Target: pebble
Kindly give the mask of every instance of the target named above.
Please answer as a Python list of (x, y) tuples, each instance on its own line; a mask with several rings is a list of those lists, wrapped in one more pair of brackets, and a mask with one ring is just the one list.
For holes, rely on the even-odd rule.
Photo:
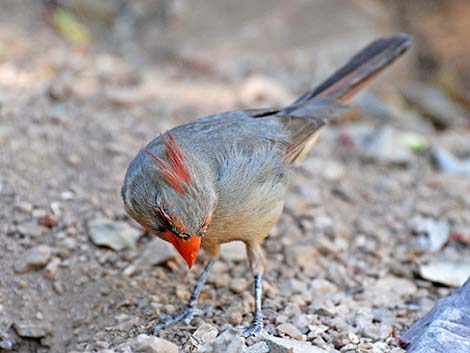
[(33, 209), (33, 205), (29, 202), (25, 201), (20, 201), (15, 205), (15, 209), (19, 211), (24, 213), (29, 214), (31, 213)]
[(244, 291), (247, 287), (247, 280), (243, 278), (239, 278), (238, 277), (231, 279), (229, 286), (229, 287), (232, 291), (236, 293), (240, 293)]
[(129, 248), (135, 248), (138, 240), (142, 234), (142, 231), (130, 226), (128, 223), (120, 221), (113, 221), (106, 219), (95, 219), (89, 223), (89, 235), (91, 240), (95, 245), (108, 247), (116, 251), (123, 250)]
[(246, 353), (269, 353), (269, 349), (268, 345), (264, 342), (257, 342), (257, 343), (247, 348)]
[(43, 217), (47, 214), (47, 210), (45, 209), (40, 208), (36, 208), (32, 210), (31, 214), (33, 218), (38, 219)]
[(267, 76), (261, 75), (251, 75), (241, 82), (238, 93), (238, 98), (242, 106), (250, 107), (255, 106), (265, 106), (269, 107), (276, 106), (284, 106), (293, 101), (294, 97), (277, 81)]
[(41, 338), (46, 336), (47, 332), (47, 330), (43, 327), (35, 325), (19, 323), (14, 323), (13, 326), (18, 336), (25, 338)]
[(315, 279), (311, 282), (311, 289), (315, 296), (316, 295), (321, 295), (330, 294), (338, 292), (338, 289), (336, 285), (325, 279), (319, 278)]
[(48, 263), (51, 257), (52, 252), (50, 247), (45, 245), (39, 245), (24, 252), (17, 260), (14, 265), (15, 272), (20, 273), (25, 273), (33, 270), (37, 270), (45, 267)]
[(358, 338), (357, 334), (353, 333), (349, 333), (348, 336), (349, 341), (354, 344), (358, 344), (360, 341), (359, 336)]
[(35, 238), (39, 237), (43, 234), (44, 230), (45, 229), (35, 222), (32, 221), (30, 222), (23, 223), (17, 226), (17, 232), (25, 236), (30, 236)]
[(316, 259), (320, 256), (315, 246), (309, 245), (298, 244), (286, 248), (285, 253), (288, 264), (294, 266), (299, 267), (306, 273), (315, 273), (320, 269)]
[(196, 352), (201, 353), (217, 353), (221, 352), (226, 353), (243, 353), (245, 349), (245, 342), (244, 338), (240, 337), (239, 333), (234, 329), (230, 329), (221, 333), (220, 335), (213, 339), (200, 346), (199, 347)]
[(300, 331), (293, 325), (289, 323), (284, 323), (276, 327), (277, 331), (281, 334), (286, 335), (297, 340), (302, 340), (302, 335)]
[(144, 269), (165, 263), (176, 256), (176, 252), (173, 246), (157, 237), (154, 237), (150, 242), (146, 243), (142, 252), (137, 258), (134, 264), (135, 267), (139, 269)]
[(154, 336), (150, 336), (143, 334), (141, 334), (135, 338), (131, 344), (132, 350), (133, 348), (134, 353), (178, 353), (179, 351), (178, 347), (173, 343), (163, 339)]
[(294, 278), (290, 278), (288, 279), (282, 283), (280, 287), (283, 292), (287, 292), (290, 294), (288, 295), (295, 294), (301, 294), (305, 292), (307, 292), (307, 284), (304, 282)]
[(217, 336), (219, 332), (217, 328), (211, 324), (205, 323), (198, 327), (198, 328), (192, 335), (191, 337), (195, 344), (196, 345), (204, 344)]
[(53, 257), (49, 262), (45, 268), (45, 276), (48, 278), (53, 278), (59, 267), (61, 263), (61, 259), (57, 257)]
[(400, 278), (392, 276), (389, 276), (382, 278), (368, 288), (364, 294), (369, 301), (374, 305), (380, 307), (397, 305), (400, 302), (402, 297), (410, 296), (417, 292), (417, 288), (416, 284), (409, 280), (404, 278)]
[(452, 287), (457, 287), (463, 285), (468, 278), (470, 273), (470, 260), (466, 259), (460, 259), (456, 260), (445, 258), (438, 258), (432, 258), (426, 263), (419, 264), (419, 273), (421, 277), (429, 281), (443, 284)]
[(307, 342), (301, 342), (294, 340), (276, 337), (266, 334), (264, 334), (259, 337), (263, 341), (268, 345), (270, 353), (326, 353), (326, 351), (318, 347), (313, 346)]

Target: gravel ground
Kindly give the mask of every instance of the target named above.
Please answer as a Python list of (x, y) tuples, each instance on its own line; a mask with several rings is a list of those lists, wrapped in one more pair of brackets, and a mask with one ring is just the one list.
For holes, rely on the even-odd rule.
[[(326, 127), (311, 154), (293, 176), (282, 217), (265, 243), (266, 265), (263, 308), (266, 336), (243, 340), (229, 330), (214, 340), (215, 335), (232, 327), (249, 324), (253, 308), (252, 281), (241, 244), (226, 245), (220, 261), (215, 264), (200, 298), (200, 306), (213, 308), (204, 315), (161, 331), (162, 340), (142, 336), (162, 313), (173, 313), (186, 301), (206, 259), (203, 254), (190, 273), (170, 247), (146, 234), (125, 215), (118, 192), (128, 163), (141, 146), (160, 132), (194, 117), (242, 107), (286, 104), (305, 87), (306, 58), (277, 75), (269, 75), (297, 52), (299, 58), (314, 55), (309, 49), (301, 55), (292, 48), (280, 59), (272, 55), (273, 67), (255, 75), (246, 75), (268, 60), (258, 53), (236, 66), (215, 65), (196, 56), (158, 59), (141, 65), (116, 54), (110, 47), (72, 47), (47, 23), (27, 21), (39, 10), (34, 7), (17, 17), (17, 5), (6, 6), (0, 31), (0, 148), (0, 348), (17, 352), (174, 352), (181, 351), (221, 352), (221, 347), (250, 347), (248, 352), (289, 352), (289, 345), (304, 344), (294, 352), (403, 352), (391, 332), (401, 333), (463, 281), (449, 277), (442, 262), (469, 275), (469, 263), (459, 264), (470, 255), (470, 173), (463, 164), (457, 171), (433, 160), (438, 150), (453, 153), (458, 164), (470, 156), (468, 133), (468, 107), (434, 86), (444, 97), (429, 100), (425, 88), (413, 90), (424, 94), (410, 95), (410, 83), (389, 77), (368, 94), (362, 95), (349, 112)], [(221, 63), (223, 56), (243, 48), (215, 46), (223, 40), (215, 36), (203, 52)], [(365, 29), (358, 30), (354, 44), (366, 37)], [(409, 66), (403, 65), (395, 77), (403, 77)]]

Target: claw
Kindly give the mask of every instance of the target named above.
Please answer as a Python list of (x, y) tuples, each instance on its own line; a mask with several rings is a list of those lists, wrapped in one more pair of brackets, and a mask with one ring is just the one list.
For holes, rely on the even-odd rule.
[(188, 325), (195, 316), (200, 316), (206, 314), (212, 310), (211, 305), (202, 310), (194, 306), (187, 306), (174, 314), (162, 314), (159, 316), (160, 322), (153, 327), (153, 330), (148, 330), (147, 334), (159, 335), (158, 334), (162, 329), (182, 321)]
[(246, 338), (247, 338), (254, 335), (258, 333), (262, 330), (263, 326), (262, 321), (260, 320), (255, 320), (249, 327), (245, 327), (239, 328), (240, 333)]

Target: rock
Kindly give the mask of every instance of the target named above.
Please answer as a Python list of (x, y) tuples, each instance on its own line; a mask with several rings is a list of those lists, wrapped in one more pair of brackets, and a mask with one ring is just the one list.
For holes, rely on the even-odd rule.
[(45, 276), (49, 278), (53, 278), (58, 269), (60, 264), (61, 264), (61, 259), (57, 257), (53, 257), (50, 261), (45, 268)]
[(238, 94), (238, 98), (242, 106), (250, 107), (254, 107), (258, 106), (267, 107), (285, 106), (293, 101), (295, 97), (294, 97), (281, 85), (276, 81), (269, 77), (258, 75), (253, 75), (243, 80), (240, 85)]
[(419, 272), (421, 277), (427, 280), (438, 283), (444, 284), (444, 285), (457, 287), (462, 285), (470, 276), (470, 259), (465, 259), (455, 260), (444, 258), (441, 259), (438, 258), (432, 259), (429, 262), (419, 265)]
[(245, 346), (244, 338), (240, 337), (239, 333), (234, 329), (223, 331), (220, 335), (204, 344), (199, 347), (196, 352), (201, 353), (240, 353), (244, 352)]
[(304, 282), (294, 278), (290, 278), (288, 279), (282, 283), (280, 287), (283, 292), (287, 292), (291, 294), (301, 294), (305, 292), (307, 292), (307, 284)]
[(384, 162), (393, 164), (406, 165), (410, 164), (414, 158), (413, 154), (402, 141), (402, 136), (398, 131), (388, 126), (384, 126), (376, 130), (372, 130), (361, 138), (359, 145), (361, 154), (364, 158), (374, 160), (380, 162)]
[(414, 82), (402, 87), (401, 92), (407, 100), (419, 110), (423, 115), (431, 120), (433, 124), (437, 125), (439, 127), (445, 127), (459, 125), (464, 125), (468, 124), (467, 114), (463, 108), (449, 99), (448, 95), (436, 87), (430, 85)]
[(227, 244), (222, 244), (221, 249), (221, 258), (227, 261), (242, 261), (246, 259), (246, 249), (245, 244), (239, 241), (233, 241), (235, 242), (225, 243)]
[(157, 237), (154, 237), (149, 243), (145, 244), (144, 250), (142, 252), (136, 260), (134, 264), (135, 268), (144, 269), (153, 266), (159, 265), (164, 263), (176, 256), (176, 252), (173, 246)]
[(407, 353), (453, 353), (470, 352), (470, 278), (462, 287), (458, 289), (450, 296), (439, 300), (435, 307), (409, 329), (405, 333), (402, 338), (407, 342), (406, 349)]
[(392, 306), (400, 302), (402, 297), (410, 296), (416, 293), (417, 289), (416, 285), (408, 279), (391, 276), (388, 276), (380, 279), (366, 290), (365, 295), (375, 306)]
[(436, 165), (442, 172), (453, 175), (464, 176), (470, 176), (470, 159), (461, 160), (448, 151), (443, 148), (439, 147), (433, 147), (431, 150), (432, 157)]
[(314, 296), (321, 295), (329, 294), (338, 292), (338, 290), (337, 286), (329, 281), (322, 278), (316, 278), (318, 279), (314, 279), (311, 283), (311, 289), (314, 295)]
[(45, 337), (47, 333), (47, 329), (46, 328), (41, 326), (28, 324), (19, 323), (15, 323), (14, 322), (13, 327), (16, 332), (18, 336), (25, 338), (40, 338)]
[(318, 347), (313, 346), (307, 342), (301, 342), (293, 340), (276, 337), (266, 334), (264, 334), (259, 338), (263, 341), (268, 345), (270, 353), (326, 353), (326, 351)]
[(43, 234), (44, 230), (45, 229), (35, 222), (27, 222), (21, 224), (17, 226), (17, 231), (24, 236), (39, 237)]
[(247, 348), (246, 353), (269, 353), (269, 349), (268, 345), (264, 342), (257, 342), (257, 343)]
[(285, 249), (286, 260), (289, 265), (294, 266), (300, 267), (305, 273), (314, 273), (319, 270), (319, 266), (317, 260), (320, 256), (316, 247), (312, 245), (302, 244), (295, 244), (297, 245), (290, 246)]
[(211, 324), (205, 323), (198, 327), (198, 329), (192, 334), (191, 338), (194, 342), (196, 346), (202, 344), (203, 344), (213, 339), (217, 336), (219, 332), (217, 328)]
[(247, 287), (248, 284), (246, 279), (237, 277), (232, 279), (231, 280), (229, 286), (230, 289), (236, 293), (240, 293), (244, 291)]
[(20, 273), (25, 273), (33, 270), (37, 270), (45, 267), (48, 263), (51, 257), (52, 252), (49, 246), (43, 245), (38, 246), (30, 249), (23, 253), (17, 260), (14, 265), (15, 272)]
[(289, 323), (284, 323), (276, 327), (277, 331), (281, 334), (286, 335), (297, 340), (302, 340), (302, 335), (300, 331), (293, 325)]
[(436, 220), (431, 218), (423, 217), (415, 217), (409, 222), (413, 232), (425, 239), (426, 244), (424, 244), (424, 248), (431, 252), (435, 252), (441, 249), (445, 244), (448, 241), (450, 229), (449, 224), (444, 220)]
[(15, 209), (23, 213), (29, 214), (32, 212), (33, 208), (33, 204), (29, 202), (25, 201), (21, 201), (16, 204), (15, 205)]
[(178, 353), (179, 349), (176, 345), (170, 342), (160, 338), (154, 336), (150, 336), (142, 334), (135, 338), (131, 344), (134, 353)]
[(15, 342), (13, 340), (7, 333), (0, 330), (0, 350), (8, 351), (12, 350), (13, 347)]
[(120, 221), (113, 221), (105, 219), (95, 219), (89, 223), (89, 235), (91, 240), (95, 245), (108, 247), (116, 251), (118, 251), (129, 248), (135, 248), (138, 240), (142, 234), (142, 231), (131, 227), (128, 223)]

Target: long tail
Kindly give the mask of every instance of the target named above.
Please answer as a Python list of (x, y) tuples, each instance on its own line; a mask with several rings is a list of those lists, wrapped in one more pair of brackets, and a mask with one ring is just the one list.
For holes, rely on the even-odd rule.
[(282, 117), (287, 130), (290, 134), (290, 144), (287, 149), (285, 161), (289, 163), (301, 161), (315, 141), (320, 127), (324, 125), (327, 119), (344, 108), (344, 104), (380, 72), (393, 62), (409, 48), (411, 41), (411, 36), (404, 34), (396, 34), (396, 35), (379, 39), (371, 43), (357, 54), (347, 63), (321, 84), (310, 90), (290, 105), (275, 114)]
[(332, 98), (344, 104), (351, 98), (365, 85), (379, 73), (398, 58), (410, 47), (411, 41), (411, 37), (406, 34), (396, 34), (396, 35), (381, 38), (371, 43), (352, 58), (342, 67), (322, 83), (307, 92), (288, 107), (286, 109), (301, 106), (311, 99), (319, 97)]

